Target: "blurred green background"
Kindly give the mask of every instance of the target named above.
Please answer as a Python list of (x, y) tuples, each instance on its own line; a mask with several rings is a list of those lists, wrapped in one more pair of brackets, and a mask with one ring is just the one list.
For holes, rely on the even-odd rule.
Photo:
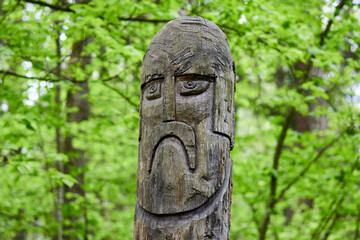
[(189, 0), (185, 1), (167, 0), (141, 1), (125, 0), (0, 0), (0, 239), (28, 240), (33, 239), (132, 239), (134, 210), (136, 199), (136, 179), (138, 138), (139, 82), (142, 59), (148, 45), (155, 34), (166, 22), (180, 16), (201, 16), (217, 24), (227, 35), (236, 66), (236, 143), (231, 155), (234, 162), (231, 226), (231, 239), (304, 239), (360, 239), (360, 165), (359, 156), (360, 50), (360, 17), (359, 0), (306, 0), (300, 1), (278, 0)]

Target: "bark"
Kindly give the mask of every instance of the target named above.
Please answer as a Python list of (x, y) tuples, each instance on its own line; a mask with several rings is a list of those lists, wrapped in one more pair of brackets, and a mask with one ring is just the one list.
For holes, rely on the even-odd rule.
[(26, 230), (24, 229), (21, 230), (16, 232), (16, 234), (14, 238), (12, 239), (15, 240), (26, 240)]
[[(69, 161), (64, 164), (64, 173), (69, 174), (76, 178), (77, 182), (72, 187), (64, 186), (64, 203), (67, 210), (68, 210), (66, 216), (64, 213), (64, 219), (70, 220), (70, 224), (66, 224), (64, 227), (64, 239), (74, 240), (75, 239), (80, 239), (74, 233), (81, 233), (82, 237), (81, 239), (86, 239), (87, 233), (86, 210), (85, 201), (86, 197), (84, 188), (85, 180), (85, 174), (84, 169), (87, 159), (83, 150), (76, 149), (73, 144), (75, 136), (67, 135), (65, 138), (64, 151), (69, 157)], [(68, 109), (78, 108), (79, 111), (67, 113), (67, 123), (86, 121), (89, 117), (89, 104), (87, 96), (89, 92), (88, 80), (78, 82), (73, 79), (76, 89), (69, 90), (67, 94), (67, 101), (66, 105)], [(73, 44), (72, 53), (70, 61), (70, 64), (80, 64), (81, 68), (84, 70), (91, 60), (90, 56), (82, 56), (83, 49), (88, 43), (92, 41), (91, 37)], [(77, 211), (74, 205), (75, 201), (80, 198), (83, 206)]]
[(355, 225), (355, 229), (354, 240), (356, 240), (360, 239), (360, 204), (358, 207), (358, 212), (357, 217), (355, 221), (356, 221)]
[[(56, 213), (55, 211), (56, 220), (58, 224), (58, 229), (57, 234), (53, 239), (63, 240), (63, 228), (62, 224), (63, 219), (62, 212), (62, 207), (64, 200), (64, 189), (62, 185), (58, 185), (56, 190), (57, 192)], [(58, 32), (58, 36), (56, 40), (56, 53), (58, 58), (58, 62), (56, 72), (58, 79), (61, 79), (61, 53), (60, 48), (61, 50), (60, 41), (60, 32)], [(55, 132), (56, 130), (56, 140), (57, 152), (59, 153), (63, 153), (63, 139), (61, 131), (60, 126), (57, 126)], [(61, 118), (61, 103), (60, 98), (61, 92), (61, 88), (58, 84), (56, 87), (56, 92), (55, 101), (60, 114), (58, 116), (60, 120)], [(56, 168), (58, 172), (64, 173), (64, 163), (61, 161), (57, 161), (56, 164)]]
[[(22, 228), (16, 231), (16, 235), (14, 236), (13, 240), (26, 240), (27, 232), (25, 228), (23, 226)], [(23, 209), (19, 209), (18, 212), (17, 216), (15, 218), (19, 223), (24, 217), (25, 211)]]
[[(303, 116), (300, 112), (296, 112), (292, 124), (292, 129), (298, 132), (302, 133), (307, 132), (311, 132), (315, 130), (325, 130), (327, 127), (327, 116), (325, 115), (318, 117), (308, 116), (315, 111), (316, 107), (321, 106), (326, 106), (327, 104), (326, 100), (322, 98), (317, 98), (316, 101), (318, 102), (308, 102), (309, 113), (307, 116)], [(324, 78), (324, 73), (320, 68), (316, 67), (312, 67), (309, 71), (308, 75), (311, 79), (315, 77)], [(307, 65), (301, 62), (297, 62), (294, 69), (304, 72), (306, 72)], [(302, 79), (294, 77), (294, 81), (296, 86), (300, 86)], [(311, 92), (303, 92), (304, 96), (311, 95)]]
[(135, 214), (135, 222), (133, 239), (140, 240), (213, 239), (229, 239), (230, 215), (232, 184), (232, 161), (229, 153), (234, 143), (234, 65), (226, 37), (216, 25), (200, 17), (186, 17), (172, 20), (155, 36), (146, 53), (142, 64), (139, 151), (137, 187), (137, 202)]

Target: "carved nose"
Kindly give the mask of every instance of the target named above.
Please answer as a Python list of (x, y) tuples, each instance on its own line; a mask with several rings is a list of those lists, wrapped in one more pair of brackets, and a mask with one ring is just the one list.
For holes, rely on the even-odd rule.
[(173, 77), (170, 76), (165, 79), (165, 83), (163, 95), (163, 122), (175, 121), (175, 92), (174, 88), (175, 82)]

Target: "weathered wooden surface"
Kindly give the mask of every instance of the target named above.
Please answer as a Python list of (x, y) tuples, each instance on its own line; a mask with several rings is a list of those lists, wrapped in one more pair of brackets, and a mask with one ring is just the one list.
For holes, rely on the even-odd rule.
[(234, 89), (234, 64), (225, 35), (215, 24), (199, 17), (186, 17), (173, 20), (164, 26), (152, 40), (144, 58), (141, 76), (141, 96), (139, 149), (137, 191), (137, 203), (135, 215), (134, 239), (229, 239), (231, 194), (232, 184), (231, 178), (232, 166), (230, 152), (234, 142), (234, 105), (233, 101)]

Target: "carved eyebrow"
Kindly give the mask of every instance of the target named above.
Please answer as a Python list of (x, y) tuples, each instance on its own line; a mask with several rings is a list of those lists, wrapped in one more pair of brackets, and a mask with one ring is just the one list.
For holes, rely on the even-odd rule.
[(213, 75), (209, 75), (193, 74), (181, 74), (183, 75), (178, 75), (174, 76), (177, 77), (175, 78), (181, 81), (194, 81), (199, 80), (214, 81), (216, 78), (217, 77)]
[(145, 78), (145, 82), (148, 82), (159, 79), (164, 78), (163, 74), (154, 74), (150, 75), (147, 75)]
[(154, 81), (159, 80), (165, 79), (163, 78), (165, 77), (161, 74), (152, 74), (154, 75), (149, 75), (145, 77), (145, 84), (144, 82), (141, 86), (141, 90), (142, 89), (148, 84)]

